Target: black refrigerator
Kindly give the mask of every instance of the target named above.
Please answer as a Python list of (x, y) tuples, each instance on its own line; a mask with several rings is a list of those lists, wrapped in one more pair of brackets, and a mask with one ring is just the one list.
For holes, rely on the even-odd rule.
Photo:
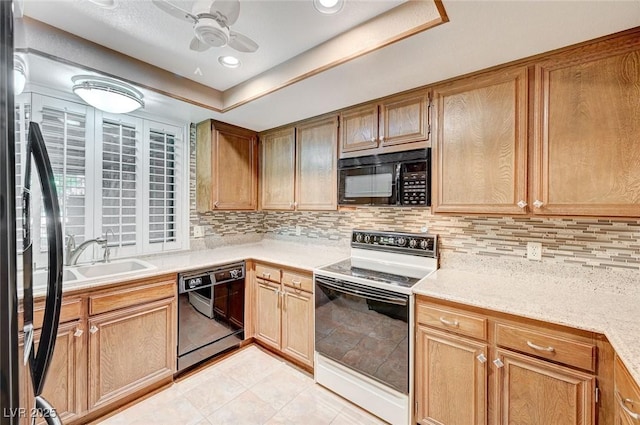
[[(55, 346), (62, 297), (63, 251), (62, 225), (54, 178), (43, 137), (37, 124), (30, 122), (25, 169), (24, 189), (22, 195), (23, 229), (16, 229), (15, 134), (13, 75), (13, 24), (12, 0), (0, 0), (0, 324), (0, 425), (18, 424), (22, 420), (36, 416), (44, 418), (48, 424), (61, 424), (55, 409), (41, 396)], [(44, 318), (37, 350), (33, 342), (33, 295), (30, 208), (32, 160), (35, 167), (33, 174), (39, 178), (46, 222), (48, 267)], [(17, 230), (21, 231), (23, 239), (21, 253), (23, 282), (22, 301), (23, 305), (24, 341), (23, 358), (19, 358), (18, 343), (17, 309), (18, 305), (17, 262), (18, 261), (16, 235)], [(19, 362), (28, 363), (29, 381), (33, 388), (34, 399), (26, 406), (20, 404)]]

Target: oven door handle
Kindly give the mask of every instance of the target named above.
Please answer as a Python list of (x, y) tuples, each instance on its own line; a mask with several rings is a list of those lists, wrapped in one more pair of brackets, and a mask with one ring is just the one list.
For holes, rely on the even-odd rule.
[(316, 284), (322, 286), (347, 294), (358, 297), (372, 300), (387, 303), (404, 306), (408, 305), (408, 300), (404, 298), (394, 297), (383, 297), (363, 291), (359, 291), (354, 289), (349, 289), (336, 285), (330, 283), (320, 278), (316, 277)]

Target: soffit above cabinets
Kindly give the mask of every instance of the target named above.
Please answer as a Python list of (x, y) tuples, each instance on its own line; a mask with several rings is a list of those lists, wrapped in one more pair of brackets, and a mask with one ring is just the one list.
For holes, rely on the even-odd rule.
[[(25, 28), (19, 29), (16, 39), (16, 48), (52, 56), (83, 69), (121, 78), (139, 87), (185, 101), (184, 107), (193, 109), (190, 115), (212, 118), (260, 131), (362, 102), (638, 26), (640, 2), (618, 1), (499, 1), (443, 0), (440, 4), (430, 0), (388, 0), (373, 1), (349, 0), (338, 15), (324, 16), (314, 11), (311, 1), (241, 0), (240, 18), (232, 28), (258, 41), (259, 52), (241, 55), (242, 67), (238, 69), (222, 69), (217, 58), (229, 48), (213, 49), (201, 53), (189, 52), (188, 45), (193, 33), (190, 24), (169, 16), (145, 0), (116, 0), (116, 9), (100, 9), (88, 0), (24, 0)], [(194, 2), (176, 2), (188, 10)]]

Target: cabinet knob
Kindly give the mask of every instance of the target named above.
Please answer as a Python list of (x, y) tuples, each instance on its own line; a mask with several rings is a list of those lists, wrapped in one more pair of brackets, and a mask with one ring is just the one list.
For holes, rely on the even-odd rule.
[(95, 334), (99, 329), (94, 325), (89, 329), (89, 331), (91, 334)]
[(541, 208), (544, 204), (543, 202), (539, 200), (535, 200), (533, 203), (533, 206), (536, 208)]
[(499, 368), (500, 368), (504, 367), (504, 363), (499, 359), (496, 359), (492, 362)]
[(487, 359), (483, 352), (481, 354), (476, 357), (479, 362), (483, 364), (487, 362)]
[(517, 204), (518, 207), (522, 209), (524, 209), (528, 204), (524, 200), (520, 200)]
[(76, 328), (76, 329), (73, 335), (75, 337), (79, 337), (83, 335), (83, 330), (79, 328)]

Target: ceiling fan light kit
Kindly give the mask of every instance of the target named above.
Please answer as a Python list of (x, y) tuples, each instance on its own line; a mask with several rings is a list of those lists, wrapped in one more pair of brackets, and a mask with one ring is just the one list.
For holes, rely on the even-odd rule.
[(87, 75), (79, 75), (72, 78), (74, 85), (72, 89), (74, 93), (90, 105), (102, 111), (116, 114), (132, 112), (144, 106), (143, 97), (142, 93), (133, 87), (123, 82), (110, 78)]
[(313, 4), (316, 10), (321, 13), (329, 15), (331, 14), (335, 14), (341, 11), (344, 5), (344, 0), (313, 0)]
[(238, 68), (241, 64), (240, 60), (236, 57), (227, 55), (228, 56), (220, 56), (218, 59), (219, 63), (224, 66), (228, 68)]

